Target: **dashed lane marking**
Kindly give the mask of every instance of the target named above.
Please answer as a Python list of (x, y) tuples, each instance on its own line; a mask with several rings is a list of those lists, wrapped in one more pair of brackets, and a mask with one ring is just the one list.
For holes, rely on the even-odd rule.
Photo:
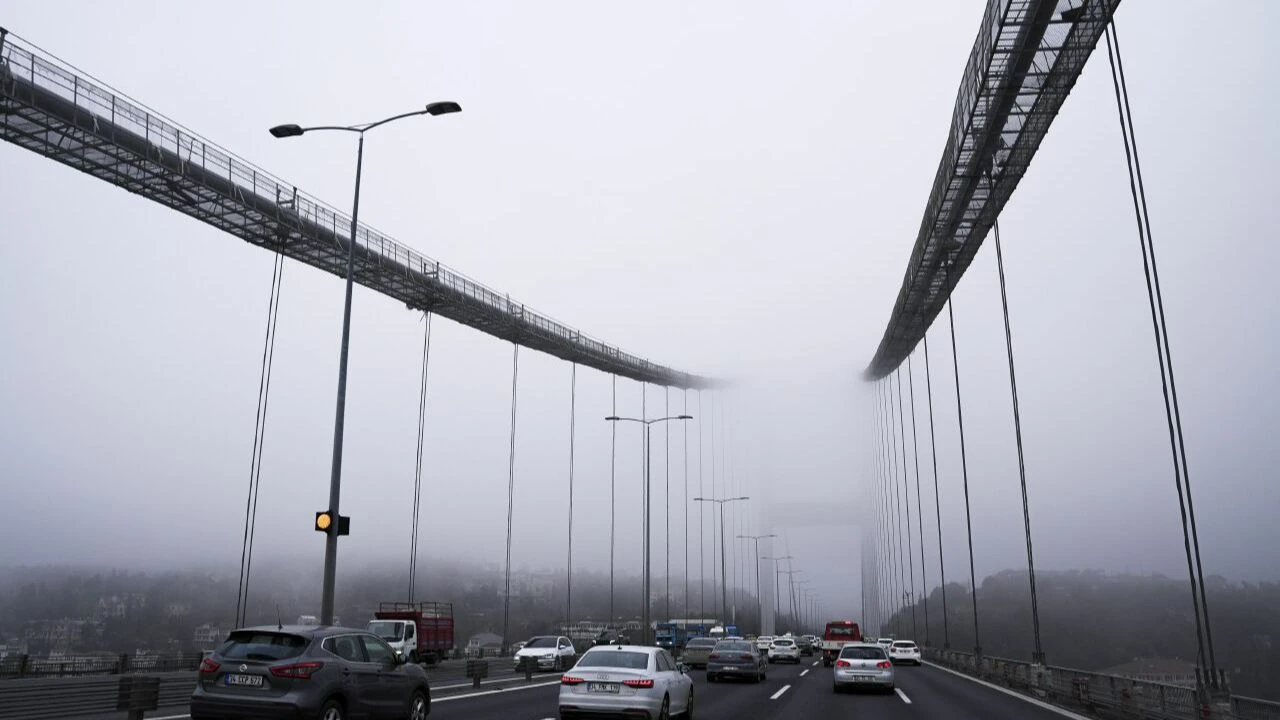
[(912, 702), (909, 698), (903, 691), (901, 688), (895, 688), (896, 694), (900, 697), (903, 702), (907, 704), (911, 704)]
[(804, 669), (799, 675), (800, 677), (804, 677), (811, 670), (807, 669)]
[(792, 685), (787, 684), (789, 685), (785, 685), (770, 697), (770, 700), (776, 700), (782, 696)]

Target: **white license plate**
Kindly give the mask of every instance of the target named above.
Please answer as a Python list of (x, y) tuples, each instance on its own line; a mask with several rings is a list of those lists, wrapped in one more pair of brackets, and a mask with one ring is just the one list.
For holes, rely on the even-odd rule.
[(619, 684), (615, 683), (597, 682), (589, 682), (587, 686), (588, 693), (600, 693), (615, 694), (619, 693)]
[(234, 674), (229, 674), (224, 677), (227, 686), (237, 686), (258, 687), (263, 684), (263, 677), (256, 675)]
[(875, 678), (871, 676), (861, 675), (857, 675), (859, 676), (855, 676), (855, 682), (874, 682)]

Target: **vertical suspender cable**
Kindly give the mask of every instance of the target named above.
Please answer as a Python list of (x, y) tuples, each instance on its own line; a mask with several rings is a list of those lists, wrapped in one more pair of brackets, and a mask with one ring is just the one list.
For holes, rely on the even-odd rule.
[(576, 362), (571, 364), (571, 400), (569, 430), (568, 516), (568, 538), (566, 592), (566, 634), (572, 625), (572, 577), (573, 557), (574, 481), (575, 459), (576, 415)]
[(876, 453), (880, 469), (876, 479), (876, 493), (875, 504), (877, 512), (877, 544), (879, 548), (877, 555), (877, 565), (879, 569), (878, 585), (880, 600), (881, 624), (882, 628), (888, 628), (893, 618), (891, 601), (892, 595), (892, 572), (893, 568), (892, 545), (889, 541), (889, 533), (884, 489), (888, 472), (888, 459), (884, 452), (885, 433), (884, 416), (884, 408), (882, 399), (883, 381), (876, 383), (876, 424), (878, 439)]
[(898, 585), (895, 591), (895, 604), (903, 613), (899, 621), (905, 620), (906, 566), (903, 553), (901, 527), (902, 523), (901, 504), (897, 481), (898, 475), (895, 421), (892, 408), (892, 377), (886, 377), (884, 391), (886, 427), (886, 451), (890, 459), (891, 475), (888, 479), (887, 493), (898, 574), (897, 579)]
[[(650, 544), (650, 524), (649, 520), (650, 500), (650, 485), (648, 457), (649, 445), (648, 424), (641, 424), (641, 452), (640, 457), (642, 474), (641, 483), (642, 494), (641, 501), (642, 549), (642, 593), (641, 617), (648, 616), (647, 609), (651, 607), (651, 592), (648, 559)], [(642, 396), (642, 408), (641, 419), (647, 421), (647, 382), (641, 382)], [(647, 643), (650, 628), (644, 626), (641, 630), (642, 643)]]
[[(617, 422), (611, 422), (610, 508), (610, 535), (609, 606), (610, 610), (608, 623), (612, 625), (617, 619), (615, 612), (615, 571), (616, 523), (616, 448)], [(617, 416), (617, 375), (612, 375), (612, 393), (611, 416)]]
[(1105, 33), (1118, 112), (1120, 120), (1143, 261), (1143, 265), (1162, 381), (1162, 390), (1173, 458), (1187, 561), (1196, 618), (1198, 650), (1201, 665), (1208, 661), (1208, 683), (1215, 688), (1225, 679), (1219, 676), (1212, 639), (1194, 509), (1169, 342), (1144, 187), (1115, 21), (1113, 17)]
[[(710, 435), (710, 476), (711, 498), (718, 497), (716, 481), (716, 425), (715, 421), (716, 407), (716, 394), (712, 392), (710, 398), (710, 408), (711, 421), (709, 429)], [(713, 507), (711, 518), (711, 531), (710, 535), (711, 553), (713, 607), (717, 607), (714, 603), (715, 598), (724, 596), (717, 591), (717, 578), (716, 559), (717, 543), (716, 522), (717, 514)], [(718, 619), (724, 622), (724, 609), (722, 601), (717, 611)]]
[[(671, 555), (670, 550), (670, 421), (663, 422), (665, 433), (665, 444), (664, 461), (665, 469), (664, 478), (665, 484), (664, 497), (665, 509), (664, 513), (665, 525), (665, 538), (664, 542), (665, 560), (665, 594), (666, 598), (665, 607), (667, 620), (671, 619), (670, 562)], [(670, 387), (664, 387), (664, 417), (670, 417)]]
[(917, 524), (921, 561), (922, 584), (921, 589), (921, 604), (924, 616), (925, 636), (925, 647), (931, 647), (928, 606), (928, 592), (925, 552), (923, 530), (922, 500), (919, 469), (917, 424), (916, 417), (914, 394), (914, 382), (911, 356), (908, 355), (907, 362), (908, 366), (909, 398), (911, 408), (913, 463), (916, 484), (917, 506)]
[[(682, 608), (682, 615), (688, 617), (690, 608), (689, 594), (689, 504), (690, 497), (688, 490), (688, 428), (687, 421), (681, 421), (683, 437), (682, 441), (683, 463), (683, 469), (684, 541), (684, 600)], [(682, 390), (682, 414), (688, 415), (687, 388)]]
[(902, 491), (903, 503), (905, 507), (909, 588), (908, 599), (911, 605), (913, 637), (920, 637), (917, 621), (914, 575), (914, 540), (912, 536), (912, 528), (909, 486), (905, 440), (905, 418), (901, 388), (900, 366), (895, 372), (897, 391), (898, 408), (897, 412), (899, 436), (903, 462), (902, 483)]
[(509, 464), (506, 547), (506, 559), (503, 608), (503, 629), (502, 646), (504, 653), (510, 647), (509, 622), (511, 564), (513, 519), (515, 443), (517, 408), (517, 392), (519, 344), (513, 342), (513, 362), (511, 416), (509, 452)]
[(1041, 637), (1035, 569), (1024, 456), (1011, 334), (998, 217), (993, 223), (993, 233), (996, 252), (1009, 371), (1015, 434), (1019, 472), (1030, 590), (1034, 645), (1032, 658), (1034, 663), (1044, 665), (1045, 659)]
[(418, 412), (418, 427), (415, 468), (410, 560), (408, 602), (413, 604), (416, 591), (417, 565), (420, 533), (422, 476), (425, 438), (425, 413), (428, 382), (429, 356), (432, 316), (428, 310), (424, 315), (424, 339), (420, 380), (420, 394)]
[[(706, 593), (705, 562), (706, 558), (705, 545), (705, 527), (706, 503), (699, 503), (699, 554), (700, 570), (699, 575), (700, 589), (699, 594), (700, 606), (699, 619), (706, 619), (705, 605)], [(703, 474), (703, 430), (705, 416), (702, 409), (702, 392), (700, 388), (697, 392), (698, 420), (698, 497), (704, 497)]]
[(273, 272), (269, 294), (268, 311), (261, 368), (257, 408), (255, 414), (255, 427), (246, 504), (240, 573), (237, 592), (236, 627), (242, 627), (247, 624), (247, 605), (254, 538), (256, 531), (256, 510), (260, 483), (262, 451), (265, 440), (265, 428), (280, 295), (283, 271), (283, 255), (277, 252), (273, 265)]
[(891, 619), (897, 622), (897, 603), (898, 597), (897, 572), (900, 559), (895, 550), (895, 535), (893, 519), (891, 513), (892, 497), (890, 489), (893, 482), (891, 457), (888, 450), (889, 434), (888, 408), (886, 399), (887, 393), (887, 381), (882, 380), (879, 386), (880, 393), (881, 431), (881, 450), (884, 454), (882, 480), (881, 484), (884, 533), (886, 548), (887, 569), (886, 598), (887, 610)]
[[(953, 357), (953, 364), (957, 401), (957, 411), (962, 467), (962, 475), (965, 499), (966, 531), (968, 541), (971, 593), (975, 639), (974, 653), (979, 675), (982, 669), (981, 661), (982, 657), (977, 602), (976, 574), (974, 561), (970, 499), (967, 469), (967, 459), (964, 435), (962, 404), (958, 367), (958, 357), (955, 333), (953, 303), (954, 283), (950, 283), (952, 292), (948, 296), (947, 302)], [(947, 277), (951, 281), (950, 260), (947, 260)]]
[(935, 510), (938, 539), (941, 595), (944, 639), (944, 649), (950, 649), (949, 634), (949, 627), (946, 584), (940, 509), (940, 493), (937, 466), (936, 439), (933, 412), (931, 381), (931, 372), (926, 331), (923, 340), (926, 371), (926, 385), (928, 405), (931, 450), (935, 491)]

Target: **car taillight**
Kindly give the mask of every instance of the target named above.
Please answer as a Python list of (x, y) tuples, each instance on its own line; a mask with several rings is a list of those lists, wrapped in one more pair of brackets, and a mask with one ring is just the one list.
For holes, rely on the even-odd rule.
[(740, 656), (740, 659), (745, 660), (750, 660), (755, 659), (753, 655), (748, 654), (744, 654)]
[(843, 660), (837, 660), (836, 667), (851, 667), (851, 663), (847, 661)]
[(561, 676), (561, 685), (576, 685), (584, 683), (584, 679), (567, 675)]
[(655, 682), (651, 679), (631, 679), (629, 680), (624, 680), (623, 685), (635, 688), (652, 688)]
[(877, 663), (876, 667), (882, 669), (887, 669), (892, 667), (892, 662), (885, 660), (887, 661), (881, 661)]
[(301, 679), (309, 679), (317, 671), (323, 667), (323, 663), (314, 661), (281, 666), (271, 667), (270, 671), (273, 676), (282, 678)]
[(708, 655), (709, 659), (719, 659), (720, 655), (717, 653), (712, 653)]
[(221, 664), (205, 656), (202, 660), (198, 670), (199, 673), (214, 673), (218, 671)]

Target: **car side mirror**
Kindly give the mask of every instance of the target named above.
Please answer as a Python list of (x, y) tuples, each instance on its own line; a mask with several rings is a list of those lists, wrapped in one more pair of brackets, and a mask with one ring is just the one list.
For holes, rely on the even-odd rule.
[(394, 664), (398, 666), (403, 665), (407, 663), (407, 659), (402, 651), (396, 651), (394, 655)]
[(687, 674), (689, 667), (686, 663), (678, 663), (677, 666), (678, 671), (683, 674)]

